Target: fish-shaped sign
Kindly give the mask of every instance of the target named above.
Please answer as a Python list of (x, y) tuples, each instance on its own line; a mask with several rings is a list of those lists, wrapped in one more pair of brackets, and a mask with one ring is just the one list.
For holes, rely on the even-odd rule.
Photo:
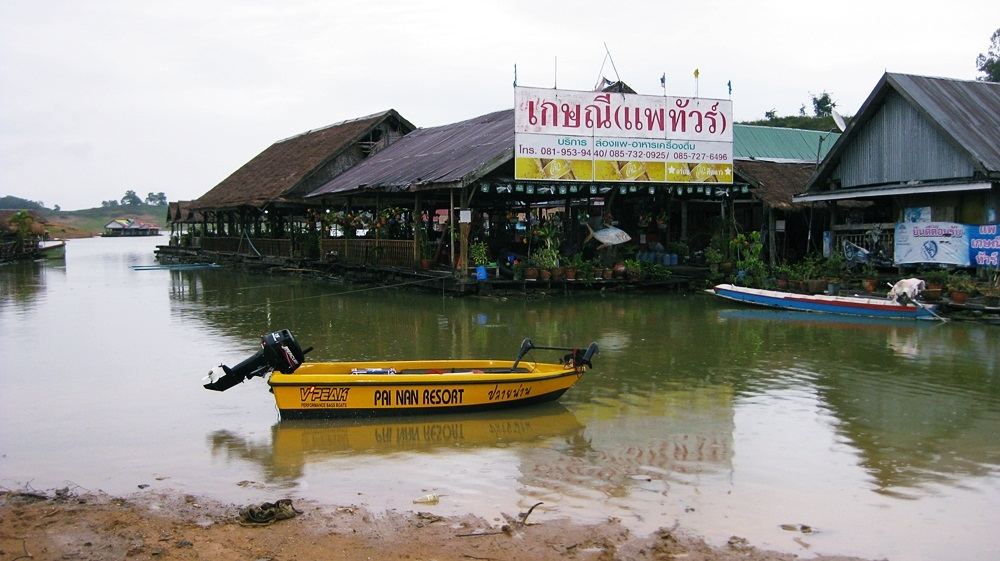
[(601, 248), (625, 243), (631, 240), (630, 235), (618, 228), (611, 226), (606, 226), (595, 232), (587, 223), (587, 228), (590, 232), (584, 242), (585, 243), (592, 238), (601, 243)]

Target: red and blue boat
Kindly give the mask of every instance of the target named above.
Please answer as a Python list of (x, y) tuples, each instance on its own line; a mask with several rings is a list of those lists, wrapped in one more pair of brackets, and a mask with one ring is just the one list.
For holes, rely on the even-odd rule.
[(913, 301), (900, 302), (886, 298), (859, 296), (845, 296), (820, 294), (810, 295), (779, 291), (744, 287), (728, 284), (721, 284), (714, 287), (713, 291), (716, 296), (738, 302), (766, 307), (798, 311), (890, 319), (942, 320), (935, 310), (935, 306)]

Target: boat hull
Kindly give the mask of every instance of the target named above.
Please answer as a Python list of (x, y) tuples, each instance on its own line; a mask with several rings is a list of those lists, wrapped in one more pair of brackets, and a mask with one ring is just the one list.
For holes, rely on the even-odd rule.
[(65, 259), (66, 253), (66, 244), (64, 240), (39, 241), (38, 252), (41, 257), (54, 260)]
[(737, 302), (768, 307), (807, 312), (837, 314), (842, 315), (891, 319), (912, 319), (935, 320), (939, 318), (933, 314), (933, 306), (902, 305), (888, 299), (821, 295), (807, 295), (777, 291), (749, 288), (726, 284), (716, 286), (713, 290), (716, 296)]
[(381, 363), (365, 363), (333, 362), (304, 364), (291, 374), (273, 372), (268, 380), (282, 419), (331, 418), (357, 416), (387, 416), (492, 410), (556, 400), (583, 377), (583, 369), (567, 368), (562, 365), (524, 362), (514, 372), (510, 372), (512, 361), (400, 361)]

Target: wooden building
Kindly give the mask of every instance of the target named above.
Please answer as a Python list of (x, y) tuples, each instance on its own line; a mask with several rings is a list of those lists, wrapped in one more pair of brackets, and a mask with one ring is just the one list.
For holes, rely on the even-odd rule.
[[(833, 233), (835, 248), (845, 239), (865, 246), (865, 231), (881, 228), (883, 247), (893, 248), (893, 226), (902, 220), (906, 208), (930, 208), (931, 220), (970, 224), (997, 224), (1000, 201), (1000, 83), (959, 80), (892, 73), (885, 73), (823, 162), (805, 192), (795, 197), (797, 203), (824, 203), (830, 211), (823, 216)], [(867, 206), (844, 209), (843, 203), (867, 200)]]
[(131, 218), (117, 218), (108, 223), (104, 227), (103, 237), (124, 237), (147, 236), (155, 236), (159, 235), (159, 226), (154, 224), (147, 223)]
[(190, 205), (190, 210), (202, 213), (201, 247), (207, 250), (227, 252), (243, 252), (290, 257), (302, 251), (304, 235), (314, 227), (310, 209), (303, 197), (339, 174), (391, 145), (415, 127), (392, 109), (379, 113), (337, 123), (278, 141), (256, 156)]

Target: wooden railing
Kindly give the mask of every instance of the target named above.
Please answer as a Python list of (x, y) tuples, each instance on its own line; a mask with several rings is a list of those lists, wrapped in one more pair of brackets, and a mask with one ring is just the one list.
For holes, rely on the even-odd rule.
[[(877, 225), (871, 224), (863, 224), (861, 225), (838, 225), (834, 227), (833, 240), (834, 251), (843, 251), (843, 241), (848, 241), (870, 251), (875, 247), (869, 233)], [(883, 224), (878, 240), (887, 257), (892, 258), (894, 254), (894, 224)]]
[(260, 238), (252, 239), (248, 242), (247, 238), (233, 237), (215, 237), (208, 236), (200, 238), (200, 247), (205, 250), (232, 253), (238, 253), (246, 255), (256, 255), (258, 251), (261, 256), (292, 257), (292, 241), (287, 239), (274, 239)]
[(321, 240), (321, 253), (327, 260), (352, 265), (370, 265), (412, 267), (414, 263), (414, 242), (409, 240), (355, 239), (336, 238)]

